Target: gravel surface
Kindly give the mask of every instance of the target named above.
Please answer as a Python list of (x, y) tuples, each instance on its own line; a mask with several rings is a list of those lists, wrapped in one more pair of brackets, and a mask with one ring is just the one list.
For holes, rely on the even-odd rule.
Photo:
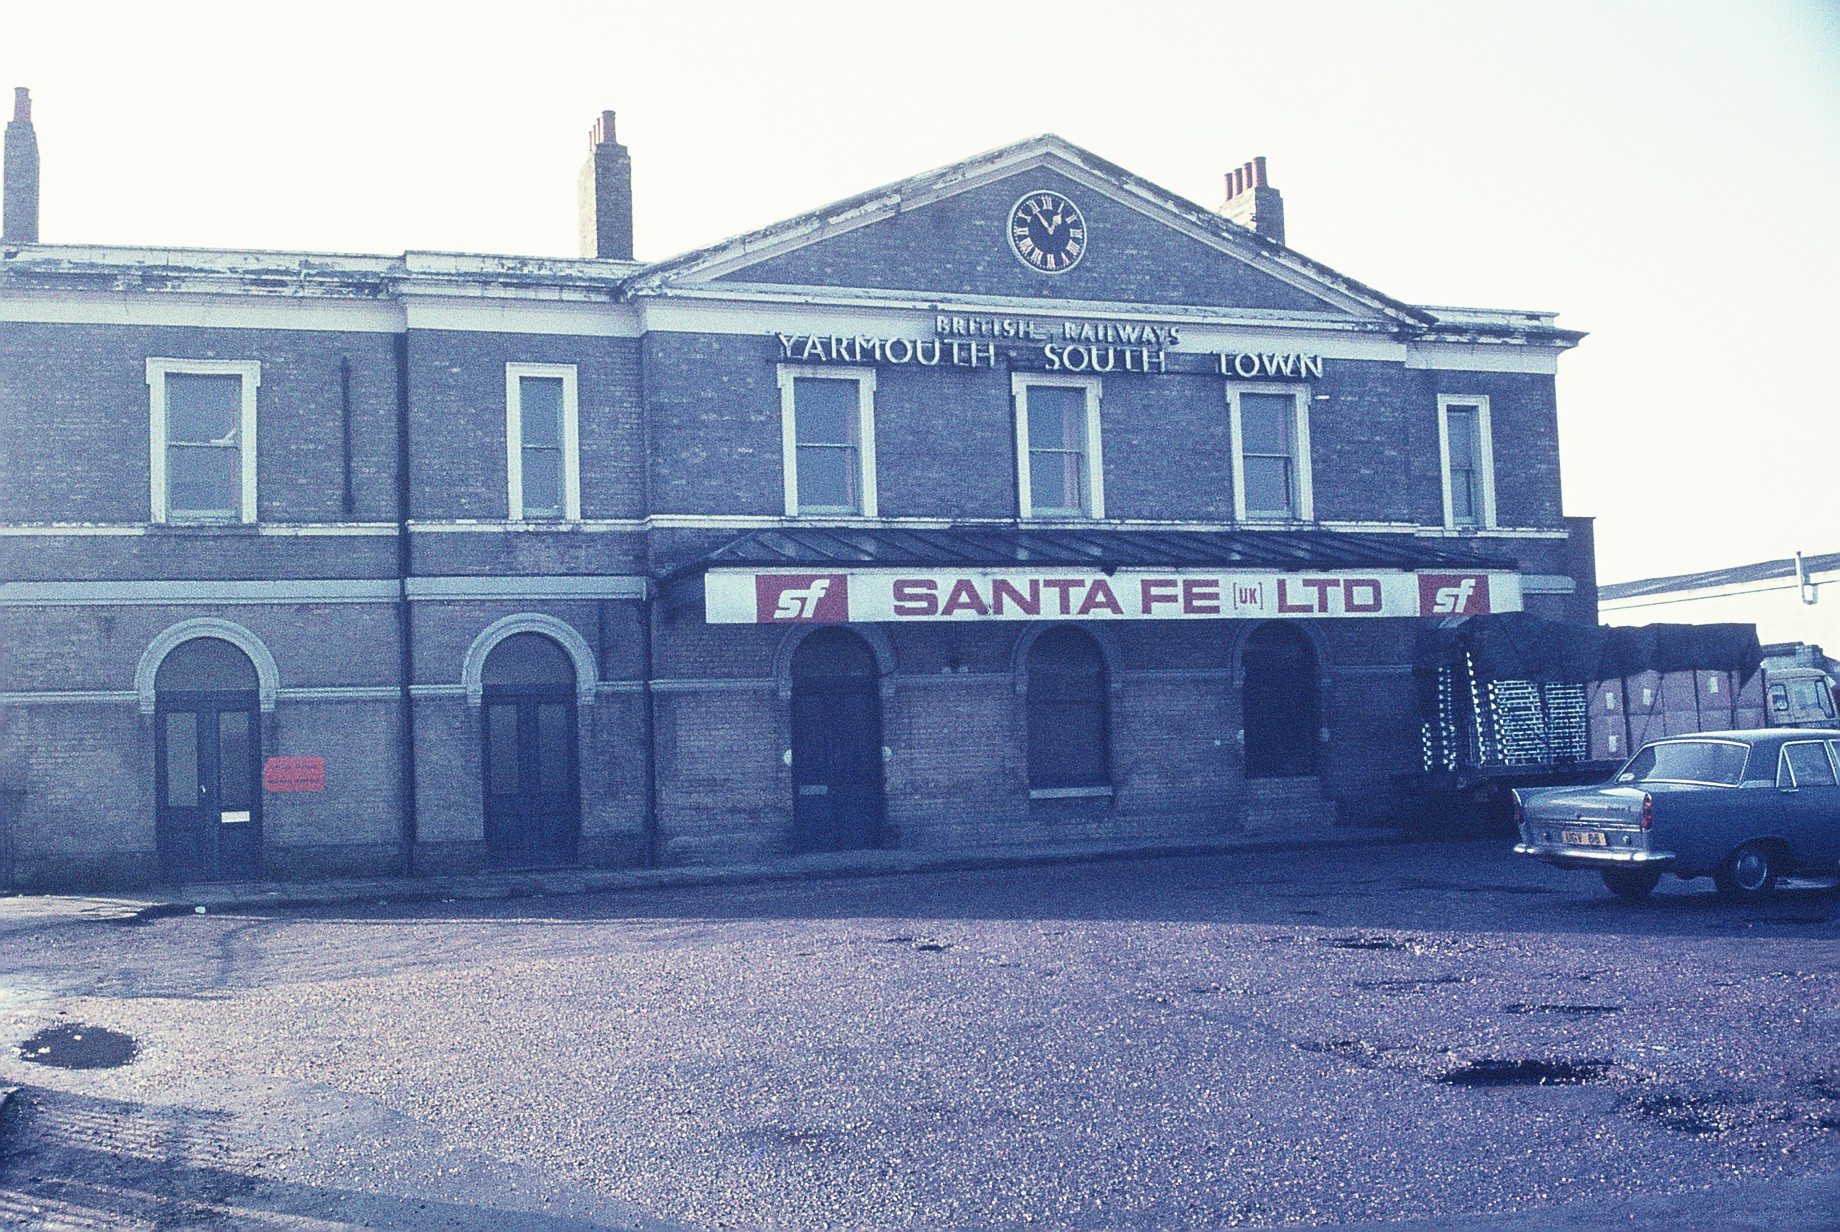
[(49, 924), (0, 933), (0, 1034), (9, 1045), (103, 1027), (133, 1039), (127, 1064), (66, 1069), (0, 1050), (0, 1085), (21, 1087), (0, 1127), (0, 1222), (47, 1228), (266, 1227), (1172, 1229), (1407, 1221), (1416, 1227), (1840, 1227), (1840, 891), (1799, 883), (1762, 908), (1724, 905), (1704, 882), (1670, 883), (1643, 905), (1612, 900), (1594, 878), (1515, 859), (1498, 843), (1455, 842), (485, 902)]

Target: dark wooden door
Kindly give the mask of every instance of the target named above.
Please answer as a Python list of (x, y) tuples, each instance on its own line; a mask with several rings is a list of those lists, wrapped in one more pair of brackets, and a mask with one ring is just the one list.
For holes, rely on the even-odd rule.
[(576, 750), (577, 716), (574, 695), (566, 690), (501, 691), (488, 687), (483, 700), (484, 724), (485, 837), (490, 863), (505, 868), (568, 864), (576, 861), (580, 831), (580, 804)]
[(803, 852), (863, 849), (878, 845), (884, 811), (882, 737), (878, 676), (872, 655), (859, 637), (843, 631), (827, 631), (807, 639), (794, 659), (791, 719), (794, 798), (793, 850)]
[(162, 876), (167, 881), (245, 880), (261, 875), (260, 725), (256, 698), (250, 694), (177, 693), (158, 695), (156, 706), (156, 790), (159, 802), (155, 836)]
[(1248, 777), (1306, 776), (1315, 773), (1319, 716), (1318, 677), (1313, 647), (1302, 633), (1275, 622), (1258, 628), (1249, 638), (1243, 654), (1243, 719), (1245, 735), (1245, 771)]

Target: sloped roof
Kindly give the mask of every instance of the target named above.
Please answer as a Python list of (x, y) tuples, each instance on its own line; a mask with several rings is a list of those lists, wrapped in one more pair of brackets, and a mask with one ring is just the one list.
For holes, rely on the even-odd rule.
[(749, 533), (671, 572), (675, 578), (716, 568), (820, 566), (1003, 568), (1027, 567), (1140, 568), (1215, 567), (1245, 569), (1374, 568), (1514, 569), (1513, 561), (1437, 545), (1411, 535), (1356, 534), (1324, 531), (1146, 531), (1121, 529), (970, 527), (916, 530), (799, 527)]
[(844, 228), (899, 211), (913, 197), (947, 193), (955, 187), (1043, 157), (1054, 158), (1107, 182), (1123, 197), (1153, 206), (1252, 256), (1256, 256), (1406, 325), (1433, 326), (1438, 320), (1434, 314), (1389, 296), (1135, 174), (1055, 134), (1042, 134), (953, 164), (874, 188), (773, 224), (647, 266), (626, 283), (630, 294), (660, 291), (677, 281), (694, 279), (710, 271), (806, 241), (816, 241)]
[[(1796, 574), (1795, 560), (1789, 558), (1754, 563), (1701, 572), (1651, 578), (1599, 586), (1600, 601), (1670, 594), (1794, 578)], [(1809, 573), (1840, 571), (1840, 552), (1803, 557), (1804, 566)]]

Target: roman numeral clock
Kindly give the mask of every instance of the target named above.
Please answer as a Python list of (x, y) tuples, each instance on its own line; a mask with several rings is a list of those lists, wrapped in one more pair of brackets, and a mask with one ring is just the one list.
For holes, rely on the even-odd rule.
[(1025, 195), (1015, 203), (1009, 217), (1009, 241), (1013, 252), (1024, 264), (1039, 272), (1054, 274), (1064, 273), (1079, 262), (1085, 251), (1087, 242), (1086, 223), (1078, 207), (1064, 195), (1050, 190), (1036, 190)]

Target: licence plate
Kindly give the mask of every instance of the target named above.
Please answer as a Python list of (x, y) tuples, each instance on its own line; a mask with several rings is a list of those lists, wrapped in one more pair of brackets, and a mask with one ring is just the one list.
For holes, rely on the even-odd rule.
[(1599, 831), (1561, 830), (1561, 837), (1563, 842), (1570, 845), (1603, 847), (1607, 846), (1607, 835)]

